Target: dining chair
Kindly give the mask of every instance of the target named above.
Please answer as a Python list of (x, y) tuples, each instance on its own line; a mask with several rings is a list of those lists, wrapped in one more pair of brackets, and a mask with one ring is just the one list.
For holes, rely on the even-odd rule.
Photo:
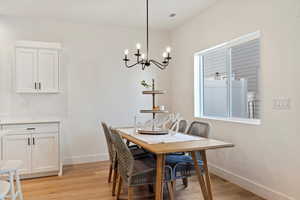
[[(118, 168), (117, 155), (112, 139), (111, 129), (108, 126), (105, 122), (101, 122), (105, 136), (108, 150), (109, 154), (109, 159), (110, 163), (108, 179), (108, 183), (110, 183), (112, 178), (113, 183), (112, 190), (112, 196), (116, 196), (115, 195), (117, 180)], [(143, 158), (148, 156), (148, 151), (147, 153), (144, 149), (140, 148), (136, 145), (130, 145), (132, 146), (128, 146), (135, 159)]]
[[(175, 187), (176, 181), (178, 179), (182, 179), (184, 186), (187, 187), (188, 185), (188, 177), (192, 176), (192, 174), (195, 170), (194, 166), (194, 162), (191, 156), (189, 155), (179, 155), (174, 154), (170, 155), (167, 155), (166, 160), (166, 164), (170, 165), (172, 167), (173, 175), (172, 185)], [(202, 137), (208, 138), (210, 129), (210, 124), (205, 122), (195, 121), (191, 123), (191, 124), (187, 131), (187, 134)], [(200, 152), (196, 152), (196, 157), (198, 161), (198, 165), (203, 173), (203, 161), (202, 161)]]
[(211, 127), (209, 123), (205, 122), (195, 121), (193, 121), (190, 126), (188, 130), (187, 129), (187, 134), (191, 135), (198, 136), (206, 138), (208, 138), (210, 130), (210, 126)]
[(109, 183), (111, 182), (112, 174), (112, 173), (115, 168), (115, 153), (112, 143), (109, 131), (109, 129), (106, 123), (102, 122), (101, 121), (101, 125), (102, 125), (105, 136), (108, 152), (110, 165), (109, 167), (109, 171), (108, 182)]
[[(182, 119), (178, 121), (173, 125), (174, 126), (170, 129), (173, 131), (179, 132), (181, 133), (185, 133), (187, 128), (188, 123), (187, 120)], [(171, 153), (167, 155), (183, 155), (186, 153), (184, 152), (178, 152), (176, 153)]]
[(188, 124), (187, 120), (181, 119), (178, 123), (178, 130), (177, 131), (181, 133), (185, 133), (187, 128)]
[[(118, 170), (119, 174), (118, 179), (118, 186), (116, 198), (118, 200), (119, 198), (122, 187), (125, 183), (128, 187), (128, 200), (133, 200), (133, 188), (137, 186), (146, 185), (152, 185), (155, 183), (156, 175), (155, 159), (153, 157), (149, 157), (142, 159), (135, 159), (128, 147), (124, 142), (119, 134), (117, 130), (112, 129), (112, 138), (117, 152), (118, 166)], [(169, 194), (169, 198), (172, 200), (174, 199), (173, 192), (173, 188), (170, 182), (172, 179), (172, 171), (171, 167), (166, 165), (165, 168), (165, 176), (164, 180), (167, 185), (168, 190)]]
[[(19, 170), (23, 164), (23, 162), (19, 160), (3, 160), (1, 161), (0, 162), (0, 175), (7, 176), (9, 180), (5, 181), (1, 181), (0, 193), (0, 200), (5, 194), (5, 198), (10, 198), (11, 200), (15, 200), (18, 198), (19, 200), (23, 200), (23, 196), (21, 186), (20, 178), (19, 174)], [(8, 194), (6, 193), (7, 189), (8, 186), (9, 190)], [(9, 185), (6, 184), (8, 183)]]
[[(209, 136), (211, 126), (210, 123), (207, 122), (195, 121), (193, 122), (192, 122), (188, 130), (187, 129), (187, 134), (190, 135), (197, 136), (205, 138), (208, 138)], [(200, 152), (196, 152), (196, 156), (198, 160), (201, 160), (201, 156)]]

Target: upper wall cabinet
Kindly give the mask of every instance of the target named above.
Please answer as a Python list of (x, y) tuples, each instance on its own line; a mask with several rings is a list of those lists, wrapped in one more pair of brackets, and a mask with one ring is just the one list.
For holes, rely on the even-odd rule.
[(30, 41), (18, 41), (16, 44), (16, 57), (16, 89), (17, 93), (59, 93), (59, 56), (61, 45), (57, 43), (50, 43)]

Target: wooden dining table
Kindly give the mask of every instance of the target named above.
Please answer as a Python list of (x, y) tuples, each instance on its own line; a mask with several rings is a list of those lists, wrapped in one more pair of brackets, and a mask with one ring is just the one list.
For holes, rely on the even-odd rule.
[[(175, 142), (168, 143), (150, 144), (136, 138), (132, 132), (133, 130), (129, 128), (125, 129), (124, 128), (120, 129), (117, 129), (120, 135), (125, 139), (139, 146), (156, 155), (157, 162), (156, 163), (156, 173), (155, 196), (155, 200), (163, 200), (163, 182), (165, 163), (165, 159), (166, 155), (170, 153), (185, 152), (190, 152), (192, 156), (194, 163), (195, 169), (198, 179), (204, 200), (213, 200), (210, 177), (209, 174), (207, 160), (206, 151), (212, 149), (216, 149), (234, 147), (233, 143), (224, 142), (219, 140), (204, 138), (200, 140), (195, 141)], [(201, 172), (196, 156), (196, 152), (200, 152), (203, 163), (203, 167), (204, 173)]]

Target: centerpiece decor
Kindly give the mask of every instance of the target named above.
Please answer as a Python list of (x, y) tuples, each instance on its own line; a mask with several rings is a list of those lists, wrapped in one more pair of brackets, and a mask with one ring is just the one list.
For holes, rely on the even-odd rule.
[(168, 111), (163, 108), (165, 107), (161, 106), (158, 106), (156, 105), (155, 96), (160, 94), (164, 94), (167, 92), (164, 90), (159, 90), (155, 89), (155, 81), (156, 80), (152, 79), (152, 85), (147, 84), (145, 81), (142, 81), (141, 84), (142, 85), (146, 88), (151, 88), (151, 90), (146, 90), (142, 92), (142, 94), (147, 95), (151, 95), (152, 97), (152, 109), (146, 110), (140, 110), (140, 113), (147, 113), (152, 114), (152, 121), (150, 126), (146, 128), (140, 129), (139, 128), (138, 133), (143, 134), (159, 135), (168, 134), (168, 130), (165, 129), (157, 126), (155, 118), (156, 118), (156, 114), (168, 113)]

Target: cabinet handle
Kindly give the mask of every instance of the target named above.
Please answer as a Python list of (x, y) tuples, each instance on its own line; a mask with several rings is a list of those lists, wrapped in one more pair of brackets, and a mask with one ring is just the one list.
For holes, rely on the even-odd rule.
[(39, 88), (41, 91), (41, 82), (39, 82)]
[(29, 146), (30, 144), (30, 138), (28, 136), (28, 142), (27, 140)]
[(35, 89), (37, 89), (37, 82), (35, 82), (34, 85)]
[(26, 128), (26, 130), (35, 130), (35, 128)]
[(33, 145), (35, 145), (35, 137), (33, 137)]

